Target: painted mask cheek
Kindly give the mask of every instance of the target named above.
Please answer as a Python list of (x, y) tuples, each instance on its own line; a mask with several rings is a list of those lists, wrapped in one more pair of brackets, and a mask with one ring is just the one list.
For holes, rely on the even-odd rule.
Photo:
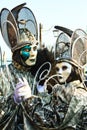
[(30, 56), (30, 52), (22, 51), (21, 50), (21, 54), (24, 61), (26, 61)]
[(28, 46), (24, 46), (21, 50), (20, 53), (24, 61), (26, 61), (30, 56), (31, 46), (27, 45)]

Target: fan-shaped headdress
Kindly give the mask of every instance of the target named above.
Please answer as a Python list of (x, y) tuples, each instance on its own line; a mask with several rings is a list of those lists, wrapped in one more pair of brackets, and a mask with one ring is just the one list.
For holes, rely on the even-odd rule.
[[(59, 33), (59, 34), (56, 40), (55, 47), (54, 55), (55, 63), (53, 64), (53, 68), (51, 70), (49, 78), (47, 79), (44, 85), (46, 89), (49, 93), (53, 91), (51, 90), (56, 87), (54, 86), (57, 86), (57, 88), (61, 88), (60, 85), (60, 83), (58, 81), (58, 73), (56, 73), (55, 64), (59, 63), (64, 62), (70, 63), (73, 67), (73, 68), (72, 72), (70, 76), (71, 76), (73, 77), (68, 78), (66, 82), (65, 81), (65, 85), (66, 87), (66, 83), (69, 82), (76, 80), (78, 80), (78, 79), (82, 82), (83, 82), (85, 88), (83, 70), (82, 66), (83, 68), (83, 66), (87, 61), (84, 55), (84, 53), (87, 53), (87, 42), (86, 44), (87, 40), (87, 38), (86, 40), (87, 34), (81, 29), (77, 29), (74, 31), (71, 30), (64, 27), (58, 26), (53, 27), (56, 29), (58, 29)], [(76, 75), (73, 75), (74, 74)]]
[(27, 3), (24, 3), (14, 8), (10, 11), (6, 8), (3, 8), (1, 11), (1, 32), (4, 39), (7, 45), (11, 48), (12, 52), (13, 52), (18, 49), (26, 45), (26, 44), (30, 44), (37, 43), (38, 38), (38, 34), (37, 25), (36, 19), (33, 13), (29, 8), (23, 6)]
[(75, 64), (82, 66), (85, 64), (86, 64), (87, 60), (87, 59), (84, 55), (84, 57), (82, 56), (85, 51), (86, 53), (87, 47), (87, 36), (86, 32), (81, 29), (77, 29), (74, 31), (71, 30), (60, 26), (55, 26), (55, 28), (60, 30), (62, 31), (57, 38), (56, 42), (55, 53), (55, 59), (60, 59), (64, 58), (62, 59), (66, 58), (64, 59), (68, 58), (73, 60)]

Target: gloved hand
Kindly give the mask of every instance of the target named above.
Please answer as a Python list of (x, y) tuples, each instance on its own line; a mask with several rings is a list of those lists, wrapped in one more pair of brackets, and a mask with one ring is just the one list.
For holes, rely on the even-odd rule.
[(19, 78), (19, 81), (16, 85), (16, 87), (14, 91), (14, 99), (15, 103), (19, 104), (20, 103), (30, 97), (31, 97), (31, 89), (29, 85), (28, 84), (27, 80), (24, 78), (23, 79), (23, 80)]

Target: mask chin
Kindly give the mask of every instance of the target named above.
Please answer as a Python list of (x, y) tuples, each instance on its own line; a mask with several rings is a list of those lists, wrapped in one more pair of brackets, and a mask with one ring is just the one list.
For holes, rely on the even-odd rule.
[(36, 61), (36, 59), (32, 59), (28, 58), (25, 62), (26, 65), (31, 66), (35, 65)]
[(66, 84), (66, 81), (62, 81), (58, 80), (59, 84)]

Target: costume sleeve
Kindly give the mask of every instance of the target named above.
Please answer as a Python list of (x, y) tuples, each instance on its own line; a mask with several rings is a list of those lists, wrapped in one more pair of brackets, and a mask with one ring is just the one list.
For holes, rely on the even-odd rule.
[(83, 128), (81, 129), (85, 128), (83, 129), (86, 130), (87, 128), (87, 106), (85, 107), (84, 108), (80, 117), (80, 122), (78, 124), (77, 128), (81, 128), (79, 129)]
[[(87, 109), (83, 109), (86, 108), (87, 108), (86, 105), (87, 95), (86, 97), (87, 93), (83, 88), (77, 88), (73, 96), (72, 96), (70, 101), (69, 104), (63, 100), (64, 98), (58, 96), (60, 94), (59, 92), (57, 96), (60, 97), (58, 98), (54, 96), (56, 95), (52, 95), (49, 101), (50, 102), (44, 102), (42, 98), (34, 98), (31, 100), (27, 100), (25, 104), (25, 109), (27, 113), (27, 114), (32, 121), (37, 125), (41, 127), (50, 128), (67, 128), (71, 127), (76, 129), (77, 127), (82, 128), (84, 127), (85, 128), (87, 124), (86, 121), (87, 123)], [(49, 96), (45, 96), (45, 100), (47, 100)], [(83, 114), (83, 119), (82, 117)], [(81, 121), (82, 123), (79, 122)], [(86, 113), (86, 117), (85, 115)], [(83, 125), (84, 123), (85, 125)], [(80, 130), (79, 128), (78, 130)]]
[(0, 74), (0, 129), (4, 129), (5, 125), (6, 127), (8, 123), (9, 125), (9, 122), (13, 116), (14, 112), (15, 110), (16, 112), (16, 106), (15, 108), (16, 105), (13, 100), (13, 90), (12, 90), (10, 82), (7, 76), (6, 77), (6, 72), (4, 73), (5, 72), (1, 73)]
[(57, 120), (56, 115), (50, 106), (50, 96), (45, 95), (45, 93), (42, 95), (44, 96), (43, 98), (39, 96), (40, 97), (30, 99), (25, 102), (24, 103), (25, 109), (27, 113), (27, 115), (31, 120), (31, 122), (32, 120), (34, 124), (41, 127), (46, 127), (48, 128), (57, 126), (54, 124), (58, 122), (56, 122)]
[[(63, 127), (66, 126), (71, 126), (76, 129), (77, 127), (78, 129), (79, 130), (80, 128), (84, 128), (84, 130), (86, 130), (85, 128), (84, 121), (86, 123), (87, 118), (86, 120), (87, 115), (86, 111), (87, 113), (87, 109), (86, 105), (87, 107), (86, 99), (87, 101), (87, 91), (84, 90), (86, 89), (81, 88), (77, 88), (73, 96), (69, 105), (69, 107), (64, 120), (63, 123)], [(85, 111), (84, 109), (85, 107), (86, 109)], [(85, 112), (85, 116), (83, 113)], [(86, 126), (87, 128), (87, 123)], [(82, 111), (84, 110), (84, 112)], [(83, 118), (82, 117), (83, 114)]]
[(4, 114), (5, 112), (4, 107), (8, 96), (10, 85), (9, 87), (9, 83), (8, 80), (4, 74), (5, 73), (0, 73), (0, 119)]

